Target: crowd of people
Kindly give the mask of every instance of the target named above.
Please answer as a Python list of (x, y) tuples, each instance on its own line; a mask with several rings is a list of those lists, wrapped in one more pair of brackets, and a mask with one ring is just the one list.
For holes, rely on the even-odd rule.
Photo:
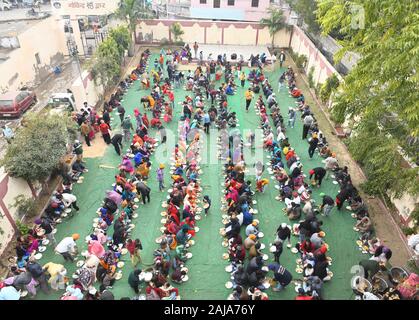
[[(195, 243), (195, 236), (199, 229), (196, 222), (211, 213), (212, 201), (204, 192), (201, 179), (202, 134), (210, 134), (210, 128), (218, 129), (219, 159), (224, 160), (222, 207), (222, 245), (228, 249), (222, 257), (231, 263), (225, 268), (232, 278), (225, 286), (232, 290), (229, 300), (267, 300), (270, 287), (274, 291), (284, 290), (294, 281), (298, 300), (323, 299), (323, 284), (333, 278), (323, 224), (346, 204), (355, 220), (354, 230), (359, 232), (358, 244), (363, 253), (373, 256), (359, 262), (364, 271), (363, 278), (373, 281), (380, 270), (384, 270), (393, 252), (375, 237), (367, 206), (353, 184), (347, 167), (340, 166), (302, 92), (296, 85), (295, 74), (291, 66), (279, 76), (278, 91), (287, 90), (295, 100), (295, 107), (289, 108), (286, 121), (273, 85), (265, 75), (266, 55), (254, 55), (246, 62), (243, 57), (230, 59), (224, 54), (204, 61), (201, 50), (196, 69), (184, 73), (178, 70), (179, 64), (192, 62), (192, 50), (188, 45), (178, 50), (161, 50), (159, 57), (152, 61), (150, 50), (144, 51), (136, 68), (124, 79), (99, 112), (86, 104), (72, 115), (88, 148), (99, 133), (107, 145), (111, 144), (121, 159), (112, 189), (107, 191), (94, 219), (92, 233), (82, 240), (77, 232), (56, 241), (57, 225), (80, 209), (72, 191), (74, 183), (82, 183), (87, 170), (83, 157), (83, 145), (78, 139), (73, 143), (74, 162), (65, 161), (61, 163), (62, 184), (52, 196), (45, 210), (26, 235), (19, 235), (16, 244), (16, 257), (10, 260), (10, 270), (5, 280), (0, 282), (0, 300), (19, 299), (27, 294), (35, 297), (38, 291), (62, 290), (61, 300), (113, 300), (112, 286), (122, 277), (124, 257), (129, 255), (133, 268), (127, 280), (131, 290), (124, 299), (169, 300), (181, 299), (177, 286), (189, 280), (187, 261), (193, 257), (190, 249)], [(159, 192), (168, 192), (161, 214), (161, 236), (157, 238), (152, 264), (146, 265), (142, 258), (143, 242), (133, 236), (140, 200), (145, 207), (151, 200), (150, 175), (154, 170)], [(261, 240), (264, 236), (257, 215), (255, 193), (265, 193), (270, 184), (266, 174), (270, 175), (278, 194), (275, 199), (284, 203), (284, 213), (293, 225), (282, 223), (278, 226), (275, 237), (268, 248), (273, 257), (273, 261), (262, 251), (265, 247)], [(255, 133), (242, 137), (236, 112), (232, 111), (227, 98), (237, 94), (239, 86), (244, 89), (246, 82), (250, 84), (244, 94), (243, 112), (249, 112), (253, 101), (255, 113), (261, 118), (259, 127), (263, 132), (263, 146), (269, 160), (266, 165), (259, 160), (250, 168), (244, 158), (243, 147), (256, 148)], [(168, 163), (153, 164), (150, 158), (158, 145), (166, 143), (167, 135), (164, 124), (172, 121), (175, 104), (174, 90), (183, 86), (187, 94), (180, 103), (181, 113), (178, 123), (178, 138), (170, 160), (170, 184), (165, 178)], [(302, 140), (307, 142), (309, 159), (317, 155), (324, 158), (324, 166), (310, 167), (305, 175), (301, 159), (287, 137), (287, 130), (293, 130), (299, 113), (303, 124)], [(136, 80), (149, 94), (139, 98), (144, 110), (134, 109), (133, 115), (128, 115), (122, 104), (123, 96)], [(313, 196), (314, 190), (322, 188), (322, 181), (331, 179), (341, 188), (335, 197), (320, 192), (322, 203), (316, 206)], [(417, 286), (417, 276), (400, 279), (394, 292), (404, 298), (412, 294), (412, 283)], [(302, 279), (292, 279), (291, 265), (285, 266), (280, 258), (285, 247), (297, 255), (295, 270)], [(50, 261), (41, 266), (39, 261), (50, 243), (63, 262)], [(116, 109), (122, 130), (112, 129), (111, 114)], [(374, 299), (377, 295), (358, 288), (357, 293), (365, 299)], [(66, 263), (76, 263), (77, 269), (71, 276), (67, 271)], [(87, 249), (79, 253), (78, 245), (83, 240), (87, 242)], [(254, 170), (255, 184), (245, 175)], [(152, 137), (150, 128), (157, 129), (158, 136)], [(198, 46), (195, 42), (193, 49), (198, 59)], [(285, 56), (281, 52), (280, 62), (284, 64)], [(246, 65), (251, 68), (247, 74), (244, 69)]]

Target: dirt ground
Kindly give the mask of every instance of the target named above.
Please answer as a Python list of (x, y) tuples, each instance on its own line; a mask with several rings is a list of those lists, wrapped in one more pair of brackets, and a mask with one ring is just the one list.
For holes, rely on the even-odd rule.
[[(381, 199), (371, 197), (363, 193), (359, 188), (360, 184), (367, 179), (357, 163), (351, 156), (345, 144), (334, 134), (334, 130), (327, 111), (317, 99), (309, 88), (306, 76), (297, 71), (297, 85), (305, 94), (307, 104), (310, 106), (315, 115), (320, 127), (327, 137), (331, 148), (336, 152), (339, 162), (341, 166), (348, 166), (350, 174), (355, 186), (359, 189), (362, 196), (369, 208), (370, 215), (373, 221), (378, 238), (392, 249), (393, 253), (391, 264), (399, 266), (406, 266), (406, 262), (413, 256), (407, 245), (406, 239), (399, 226), (396, 222), (397, 220), (390, 211), (386, 208)], [(298, 69), (288, 54), (285, 65), (291, 65), (294, 70)]]

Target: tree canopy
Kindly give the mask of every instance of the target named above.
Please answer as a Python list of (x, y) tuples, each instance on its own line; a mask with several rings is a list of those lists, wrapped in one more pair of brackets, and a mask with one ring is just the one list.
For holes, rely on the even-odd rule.
[(95, 83), (103, 85), (105, 88), (109, 86), (117, 79), (120, 74), (120, 66), (122, 57), (121, 57), (117, 42), (113, 38), (109, 36), (99, 45), (91, 61), (91, 65), (90, 70), (93, 77)]
[(316, 16), (317, 4), (316, 0), (287, 0), (286, 2), (290, 5), (291, 9), (298, 13), (301, 19), (307, 24), (309, 32), (318, 33), (320, 29)]
[(19, 128), (12, 143), (8, 147), (5, 156), (1, 162), (7, 172), (12, 176), (22, 178), (30, 182), (39, 181), (44, 182), (56, 168), (58, 168), (60, 159), (67, 153), (67, 146), (75, 137), (77, 130), (75, 122), (67, 116), (53, 115), (46, 113), (28, 115), (24, 126)]
[(272, 47), (274, 43), (274, 37), (276, 33), (287, 26), (285, 22), (285, 18), (283, 14), (282, 10), (271, 7), (269, 7), (268, 10), (269, 16), (266, 18), (261, 19), (260, 23), (264, 26), (268, 27), (272, 40)]
[(128, 28), (124, 26), (119, 26), (110, 30), (109, 37), (113, 38), (115, 40), (120, 57), (123, 57), (125, 52), (129, 47), (132, 40)]
[(399, 151), (399, 146), (409, 152), (414, 161), (418, 161), (418, 144), (406, 143), (419, 137), (419, 93), (417, 68), (419, 64), (419, 18), (418, 13), (419, 5), (418, 1), (402, 0), (397, 1), (389, 0), (318, 0), (317, 16), (323, 32), (327, 34), (334, 29), (346, 36), (339, 42), (343, 47), (334, 58), (339, 61), (347, 51), (357, 52), (362, 57), (340, 86), (332, 112), (335, 121), (342, 123), (346, 120), (353, 120), (353, 133), (349, 146), (355, 158), (363, 164), (369, 179), (366, 190), (375, 193), (388, 191), (400, 197), (406, 190), (415, 194), (419, 194), (418, 169), (407, 166)]
[(135, 27), (139, 19), (149, 19), (155, 17), (151, 10), (150, 6), (146, 0), (121, 0), (118, 8), (115, 14), (120, 18), (126, 21), (131, 35), (135, 32)]

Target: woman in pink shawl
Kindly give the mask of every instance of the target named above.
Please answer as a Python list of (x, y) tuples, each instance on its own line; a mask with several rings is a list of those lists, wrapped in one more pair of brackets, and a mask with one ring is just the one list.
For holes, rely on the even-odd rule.
[(99, 258), (100, 258), (105, 254), (105, 250), (99, 240), (92, 240), (90, 242), (89, 240), (88, 251), (89, 253), (98, 257)]

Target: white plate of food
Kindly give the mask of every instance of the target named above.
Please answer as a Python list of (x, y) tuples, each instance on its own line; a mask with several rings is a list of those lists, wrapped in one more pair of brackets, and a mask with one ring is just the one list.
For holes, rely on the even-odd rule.
[(55, 228), (54, 228), (51, 233), (54, 234), (58, 233), (57, 232), (57, 229)]
[(353, 227), (353, 230), (357, 232), (359, 231), (359, 229), (355, 227)]
[(163, 208), (167, 208), (168, 206), (169, 205), (165, 202), (163, 202), (162, 205)]
[(41, 253), (46, 251), (46, 247), (44, 246), (40, 246), (38, 249), (39, 252)]
[(84, 261), (83, 260), (79, 260), (78, 262), (77, 260), (76, 266), (79, 268), (83, 266), (84, 265)]
[(260, 248), (260, 250), (266, 249), (264, 248), (266, 247), (265, 244), (261, 243)]
[(125, 264), (123, 261), (119, 261), (117, 264), (118, 269), (119, 268), (123, 268)]
[(166, 218), (162, 218), (160, 222), (163, 224), (166, 224), (167, 220)]
[(222, 256), (222, 259), (226, 260), (229, 259), (229, 254), (228, 253), (224, 253)]
[(257, 204), (257, 200), (253, 200), (252, 202), (254, 205)]
[(134, 198), (134, 202), (137, 203), (139, 202), (139, 199), (138, 198)]
[(298, 249), (294, 247), (294, 248), (291, 249), (291, 252), (295, 254), (298, 253)]
[(160, 244), (162, 241), (163, 240), (162, 237), (159, 237), (155, 239), (155, 242), (158, 244)]
[(62, 223), (62, 219), (60, 218), (59, 218), (54, 221), (58, 224)]
[(38, 253), (34, 255), (34, 257), (36, 260), (40, 260), (42, 257), (43, 256), (42, 253)]
[(22, 290), (24, 291), (20, 291), (20, 297), (23, 298), (27, 296), (28, 295), (28, 291), (26, 290)]
[(269, 280), (265, 280), (262, 284), (266, 290), (267, 289), (270, 288), (271, 285), (270, 284)]
[(101, 218), (94, 218), (93, 221), (94, 223), (98, 223), (100, 219)]
[[(132, 217), (134, 219), (138, 218), (138, 214), (136, 213), (133, 214)], [(134, 206), (135, 207), (135, 206)], [(134, 209), (135, 209), (135, 208)]]
[(194, 228), (195, 232), (199, 232), (200, 228), (197, 226)]
[(187, 273), (189, 272), (187, 271), (189, 271), (187, 267), (181, 267), (181, 271)]
[(299, 267), (298, 267), (295, 269), (296, 273), (301, 274), (303, 273), (303, 269)]
[(269, 250), (271, 253), (275, 253), (277, 249), (276, 250), (276, 246), (271, 246)]
[(264, 233), (263, 232), (259, 232), (257, 235), (258, 238), (263, 238), (264, 237)]
[(43, 241), (42, 239), (42, 245), (46, 246), (47, 245), (49, 244), (49, 240), (48, 239), (44, 239)]
[(121, 279), (123, 275), (122, 276), (122, 272), (117, 272), (115, 276), (115, 277), (116, 280), (120, 280)]
[(72, 277), (74, 279), (78, 279), (79, 277), (77, 274), (73, 274)]
[(166, 227), (161, 227), (160, 229), (161, 233), (164, 233), (166, 229)]
[(280, 186), (279, 185), (275, 185), (275, 189), (279, 190), (280, 188)]
[(193, 255), (191, 252), (187, 252), (189, 253), (185, 253), (187, 254), (185, 255), (187, 259), (191, 259)]
[(332, 183), (336, 185), (338, 184), (338, 181), (334, 180)]
[(167, 212), (163, 211), (159, 214), (162, 216), (167, 216)]
[(233, 287), (233, 283), (231, 281), (227, 281), (229, 282), (226, 282), (225, 286), (227, 289), (231, 289)]
[(233, 270), (233, 266), (231, 265), (229, 265), (225, 267), (225, 271), (229, 273), (231, 273)]
[(128, 249), (127, 248), (123, 248), (121, 251), (121, 254), (124, 255), (128, 253)]
[(288, 243), (287, 246), (288, 249), (292, 248), (292, 244), (290, 243)]
[(183, 275), (181, 278), (183, 282), (185, 282), (189, 280), (189, 279), (188, 275)]
[(172, 187), (171, 189), (166, 190), (168, 191), (168, 193), (172, 193), (173, 191)]
[(266, 261), (270, 258), (269, 257), (267, 254), (264, 254), (262, 257), (263, 260)]
[(228, 247), (228, 241), (223, 241), (222, 244), (223, 247)]

